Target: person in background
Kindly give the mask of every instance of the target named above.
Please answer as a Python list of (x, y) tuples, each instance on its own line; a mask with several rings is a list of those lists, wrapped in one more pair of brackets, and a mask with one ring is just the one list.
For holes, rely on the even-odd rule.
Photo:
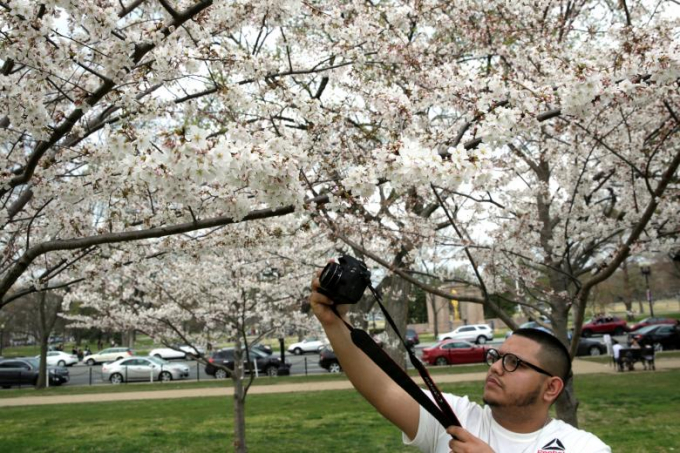
[(617, 371), (623, 371), (623, 364), (621, 358), (621, 351), (622, 347), (617, 340), (613, 340), (613, 344), (612, 348), (613, 354), (613, 358)]
[[(606, 351), (608, 356), (613, 356), (613, 352), (612, 348), (613, 344), (612, 342), (612, 338), (610, 334), (604, 334), (603, 337), (603, 341), (606, 347)], [(612, 363), (615, 363), (613, 359), (612, 357)]]
[(655, 355), (654, 348), (648, 344), (643, 349), (643, 354), (642, 354), (644, 370), (655, 370)]

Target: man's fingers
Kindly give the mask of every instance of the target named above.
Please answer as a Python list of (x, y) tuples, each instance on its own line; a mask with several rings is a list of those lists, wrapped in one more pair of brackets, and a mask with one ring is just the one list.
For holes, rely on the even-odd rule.
[(333, 305), (332, 300), (317, 291), (320, 286), (318, 275), (313, 278), (312, 285), (312, 292), (309, 299), (312, 305), (318, 304), (327, 305)]
[(493, 450), (483, 441), (473, 435), (462, 427), (451, 426), (445, 431), (455, 437), (449, 441), (449, 447), (451, 452), (460, 453), (479, 453), (484, 452), (493, 453)]
[(463, 442), (472, 438), (472, 436), (468, 431), (461, 427), (455, 426), (450, 426), (446, 431), (453, 436), (459, 440)]
[(328, 306), (333, 305), (333, 301), (324, 295), (319, 293), (315, 291), (313, 291), (310, 296), (310, 303), (313, 305), (317, 304), (328, 305)]

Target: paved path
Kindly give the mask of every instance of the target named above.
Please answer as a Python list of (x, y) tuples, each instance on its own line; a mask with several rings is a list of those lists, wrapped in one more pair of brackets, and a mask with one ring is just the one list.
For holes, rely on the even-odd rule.
[[(32, 397), (0, 398), (0, 407), (100, 402), (135, 400), (146, 400), (224, 396), (233, 395), (233, 388), (229, 387), (222, 388), (210, 388), (167, 390), (109, 393)], [(252, 386), (248, 394), (261, 394), (303, 392), (351, 389), (352, 387), (348, 380), (310, 383), (293, 383), (259, 386)], [(614, 368), (609, 365), (583, 360), (576, 359), (573, 363), (574, 374), (583, 374), (615, 373)], [(475, 373), (449, 374), (438, 374), (433, 377), (437, 383), (448, 383), (481, 380), (485, 380), (486, 375), (485, 371)], [(680, 368), (680, 358), (661, 358), (656, 361), (657, 370)], [(419, 378), (415, 381), (422, 383)]]

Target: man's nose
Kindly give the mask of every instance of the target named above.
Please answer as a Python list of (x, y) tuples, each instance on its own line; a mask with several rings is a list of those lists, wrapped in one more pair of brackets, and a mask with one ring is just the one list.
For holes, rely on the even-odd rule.
[(491, 365), (490, 369), (490, 373), (491, 372), (498, 375), (503, 375), (505, 371), (502, 365), (502, 359), (499, 359)]

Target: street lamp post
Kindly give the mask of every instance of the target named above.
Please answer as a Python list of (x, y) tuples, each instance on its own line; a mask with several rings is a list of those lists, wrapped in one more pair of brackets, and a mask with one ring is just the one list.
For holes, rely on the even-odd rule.
[(0, 358), (2, 355), (4, 340), (4, 334), (5, 324), (3, 323), (1, 324), (0, 325)]
[(646, 284), (646, 295), (649, 306), (650, 312), (650, 316), (654, 318), (653, 305), (651, 291), (649, 283), (649, 277), (651, 274), (651, 270), (650, 266), (646, 265), (642, 265), (640, 268), (642, 274), (644, 275)]

